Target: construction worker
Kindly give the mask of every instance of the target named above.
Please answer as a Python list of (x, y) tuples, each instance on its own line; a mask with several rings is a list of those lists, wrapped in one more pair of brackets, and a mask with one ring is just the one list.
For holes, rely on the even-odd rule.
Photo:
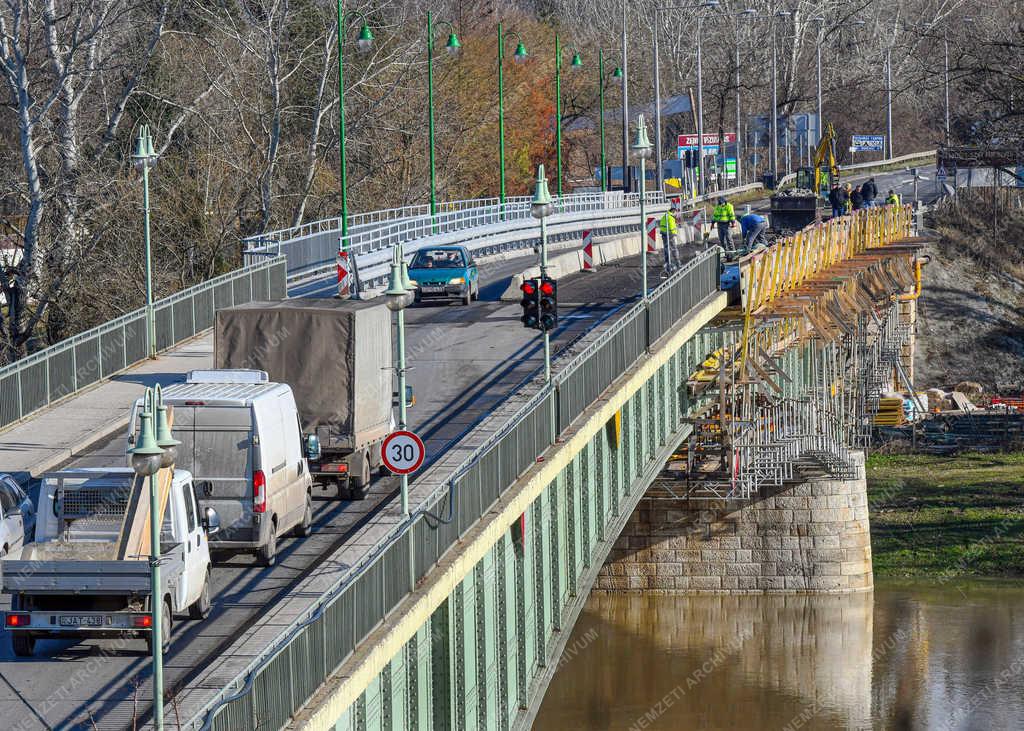
[(739, 219), (745, 252), (748, 253), (756, 248), (767, 247), (767, 238), (765, 234), (768, 227), (767, 221), (765, 217), (755, 213), (751, 212), (746, 214)]
[(885, 200), (885, 205), (900, 205), (900, 199), (893, 189), (890, 189), (887, 196)]
[(876, 198), (878, 197), (878, 189), (874, 179), (872, 176), (868, 181), (861, 186), (861, 190), (863, 197), (864, 207), (867, 208), (874, 207)]
[(864, 206), (864, 199), (862, 189), (860, 185), (857, 185), (853, 190), (850, 195), (851, 206), (854, 211), (862, 209)]
[(852, 183), (846, 183), (844, 190), (845, 195), (844, 212), (843, 210), (844, 215), (849, 214), (852, 209)]
[(845, 191), (838, 183), (834, 182), (831, 187), (828, 197), (832, 210), (832, 217), (837, 218), (844, 215), (847, 201), (848, 201)]
[(676, 241), (678, 233), (678, 227), (675, 210), (670, 209), (659, 219), (659, 229), (661, 233), (664, 253), (665, 265), (665, 273), (668, 274), (675, 270), (678, 266), (678, 255), (676, 251)]
[(736, 217), (732, 204), (728, 203), (725, 197), (719, 197), (716, 205), (713, 211), (713, 221), (716, 223), (720, 245), (727, 251), (732, 251), (732, 242), (730, 230), (736, 223)]

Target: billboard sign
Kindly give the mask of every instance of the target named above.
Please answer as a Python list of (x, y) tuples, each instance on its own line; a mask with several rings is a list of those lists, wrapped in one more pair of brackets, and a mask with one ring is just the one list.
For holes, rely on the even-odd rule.
[(884, 149), (884, 143), (885, 139), (884, 135), (855, 135), (852, 136), (851, 152), (882, 152)]
[[(698, 136), (695, 134), (680, 134), (678, 137), (678, 146), (683, 147), (696, 147)], [(706, 146), (715, 146), (721, 144), (718, 133), (703, 134), (703, 144)], [(736, 133), (725, 133), (724, 137), (727, 144), (736, 142)]]

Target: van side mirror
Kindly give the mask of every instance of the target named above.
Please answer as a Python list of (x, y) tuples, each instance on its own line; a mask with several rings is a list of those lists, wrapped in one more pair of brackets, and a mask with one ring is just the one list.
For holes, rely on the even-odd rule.
[(315, 462), (320, 461), (322, 453), (319, 438), (314, 434), (310, 434), (306, 436), (306, 458)]
[(214, 508), (207, 506), (204, 510), (203, 525), (209, 537), (219, 532), (221, 525), (219, 514)]
[(409, 408), (415, 406), (416, 401), (412, 386), (406, 385), (405, 391), (406, 407)]

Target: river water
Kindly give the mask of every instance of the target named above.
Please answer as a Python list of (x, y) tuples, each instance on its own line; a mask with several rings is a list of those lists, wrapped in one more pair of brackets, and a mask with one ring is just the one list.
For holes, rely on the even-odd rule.
[(878, 581), (873, 592), (842, 596), (660, 596), (614, 595), (592, 596), (576, 625), (533, 728), (543, 731), (594, 730), (703, 729), (803, 731), (810, 729), (934, 729), (947, 731), (1024, 729), (1024, 583), (900, 583)]

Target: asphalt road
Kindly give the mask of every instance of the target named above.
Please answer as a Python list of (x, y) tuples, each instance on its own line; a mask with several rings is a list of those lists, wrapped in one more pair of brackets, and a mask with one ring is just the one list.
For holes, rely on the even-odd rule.
[[(543, 362), (540, 334), (524, 329), (519, 322), (520, 306), (498, 302), (512, 275), (532, 263), (533, 254), (510, 260), (481, 265), (481, 300), (467, 307), (455, 304), (435, 304), (408, 309), (407, 357), (417, 404), (409, 412), (411, 427), (424, 437), (430, 457), (436, 458), (525, 380), (537, 374)], [(4, 729), (127, 729), (148, 710), (150, 660), (142, 640), (39, 641), (34, 659), (14, 659), (7, 637), (0, 638), (0, 718)], [(315, 529), (310, 538), (282, 540), (277, 565), (265, 569), (244, 556), (216, 566), (211, 574), (214, 610), (206, 621), (175, 620), (170, 654), (165, 658), (165, 687), (170, 694), (216, 656), (219, 645), (229, 643), (268, 605), (319, 563), (322, 557), (379, 511), (396, 510), (396, 478), (376, 479), (366, 501), (338, 501), (333, 493), (316, 494)], [(612, 317), (636, 297), (640, 279), (637, 259), (590, 274), (564, 278), (560, 284), (560, 324), (552, 340), (556, 353), (603, 321)], [(103, 466), (123, 464), (123, 437), (115, 437), (100, 444), (67, 466)], [(332, 283), (303, 287), (302, 294), (330, 294)], [(650, 286), (660, 281), (660, 269), (650, 266)], [(3, 596), (0, 609), (9, 607), (9, 597)]]

